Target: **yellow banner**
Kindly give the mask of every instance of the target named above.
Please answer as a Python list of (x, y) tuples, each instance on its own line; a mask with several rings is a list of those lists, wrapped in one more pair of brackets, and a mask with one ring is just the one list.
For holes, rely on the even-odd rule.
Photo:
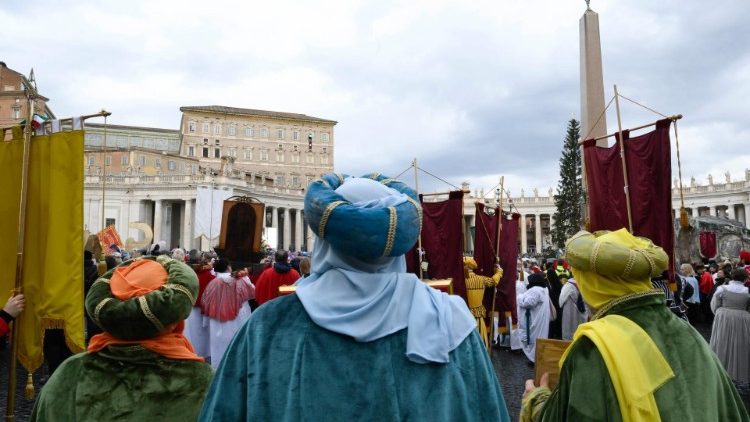
[[(31, 373), (43, 363), (43, 331), (48, 328), (61, 328), (65, 330), (66, 343), (73, 353), (84, 351), (83, 276), (83, 252), (80, 243), (83, 226), (83, 130), (32, 137), (29, 163), (28, 194), (25, 229), (23, 292), (26, 296), (26, 308), (16, 321), (18, 325), (19, 361)], [(10, 141), (0, 141), (0, 191), (4, 194), (0, 206), (0, 232), (4, 235), (0, 245), (0, 307), (7, 300), (14, 286), (16, 265), (16, 256), (23, 142), (20, 138)]]

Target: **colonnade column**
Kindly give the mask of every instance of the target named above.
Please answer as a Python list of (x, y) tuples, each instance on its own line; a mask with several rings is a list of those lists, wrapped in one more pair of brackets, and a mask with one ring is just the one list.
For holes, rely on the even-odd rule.
[(188, 252), (192, 247), (192, 238), (193, 216), (192, 199), (188, 199), (184, 201), (183, 216), (183, 224), (182, 237), (181, 242), (184, 249)]
[(522, 255), (527, 253), (527, 227), (526, 218), (525, 214), (522, 214), (520, 219), (519, 220), (521, 235), (521, 253)]
[(750, 228), (750, 202), (744, 204), (745, 222), (746, 228)]
[(541, 214), (535, 214), (535, 233), (536, 253), (538, 254), (542, 252), (542, 239), (541, 218)]
[[(163, 219), (162, 212), (162, 201), (162, 199), (154, 200), (154, 223), (153, 230), (154, 236), (153, 243), (157, 243), (162, 240), (161, 236), (162, 236), (161, 232)], [(211, 244), (210, 240), (209, 238), (209, 244)]]
[(727, 216), (728, 218), (733, 220), (736, 219), (735, 206), (734, 204), (729, 204), (727, 210)]
[(288, 250), (291, 242), (291, 225), (290, 208), (284, 208), (283, 223), (283, 248)]
[(302, 250), (304, 229), (302, 215), (302, 209), (295, 209), (295, 232), (294, 241), (295, 247), (298, 252)]
[(279, 210), (278, 207), (272, 207), (271, 216), (272, 214), (271, 227), (276, 229), (277, 237), (277, 241), (275, 245), (271, 245), (272, 247), (276, 249), (280, 249), (281, 240), (279, 237), (280, 232), (279, 234), (278, 214)]

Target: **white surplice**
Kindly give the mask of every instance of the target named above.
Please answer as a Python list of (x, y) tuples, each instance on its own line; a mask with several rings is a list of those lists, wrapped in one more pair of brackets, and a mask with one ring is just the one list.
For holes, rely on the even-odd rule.
[[(208, 326), (209, 336), (209, 347), (211, 366), (215, 369), (218, 367), (224, 354), (235, 334), (244, 324), (250, 317), (252, 312), (248, 302), (246, 302), (240, 307), (236, 319), (229, 321), (220, 321), (216, 319), (204, 316)], [(234, 280), (229, 273), (217, 273), (217, 278), (226, 283), (230, 283)], [(249, 278), (245, 277), (235, 280), (238, 282), (244, 282), (254, 287)]]
[(549, 293), (547, 288), (536, 286), (530, 288), (518, 297), (519, 314), (518, 319), (522, 348), (527, 358), (533, 362), (535, 361), (536, 339), (548, 337), (551, 308)]
[(571, 278), (563, 285), (559, 299), (559, 303), (561, 311), (561, 315), (562, 337), (563, 340), (572, 340), (573, 335), (579, 325), (586, 322), (587, 318), (587, 314), (585, 309), (583, 313), (579, 312), (578, 308), (576, 304), (580, 294), (575, 280)]

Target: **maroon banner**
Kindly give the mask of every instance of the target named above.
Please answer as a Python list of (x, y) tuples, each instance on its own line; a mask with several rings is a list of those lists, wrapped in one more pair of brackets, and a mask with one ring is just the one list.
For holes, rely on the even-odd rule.
[(499, 215), (499, 208), (490, 208), (494, 211), (492, 215), (487, 214), (485, 205), (477, 202), (475, 205), (475, 225), (474, 248), (474, 258), (478, 265), (478, 267), (475, 272), (480, 275), (486, 276), (490, 276), (494, 275), (497, 253), (495, 250), (497, 247), (497, 223)]
[[(648, 238), (663, 248), (670, 258), (670, 275), (672, 280), (674, 241), (673, 213), (671, 198), (671, 152), (669, 134), (671, 119), (657, 121), (655, 130), (631, 139), (629, 131), (623, 131), (633, 227), (634, 234)], [(595, 147), (595, 140), (584, 141), (584, 154), (589, 210), (590, 231), (605, 230), (616, 230), (628, 227), (627, 207), (624, 186), (622, 163), (620, 156), (620, 139), (617, 135), (615, 145), (608, 148)]]
[[(517, 324), (516, 289), (518, 250), (518, 239), (520, 214), (513, 214), (503, 213), (499, 255), (500, 255), (500, 265), (504, 272), (496, 290), (495, 309), (500, 314), (500, 327), (505, 326), (505, 313), (510, 312), (512, 316), (512, 322)], [(489, 315), (492, 309), (492, 289), (487, 289), (483, 302)], [(475, 248), (478, 244), (480, 235), (479, 218), (477, 218), (475, 229)], [(492, 253), (497, 238), (495, 233), (492, 237)], [(494, 272), (494, 256), (493, 262), (491, 276)], [(475, 249), (475, 259), (477, 258)], [(486, 215), (482, 210), (482, 214)]]
[(699, 235), (700, 247), (700, 252), (702, 256), (708, 259), (716, 258), (717, 252), (716, 232), (701, 231)]
[[(429, 277), (433, 279), (452, 278), (453, 293), (466, 299), (466, 291), (463, 268), (463, 191), (454, 191), (449, 193), (449, 199), (441, 202), (422, 202), (423, 216), (423, 222), (421, 236), (421, 243), (426, 255)], [(419, 274), (418, 264), (419, 260), (415, 246), (405, 254), (407, 266), (407, 271)]]

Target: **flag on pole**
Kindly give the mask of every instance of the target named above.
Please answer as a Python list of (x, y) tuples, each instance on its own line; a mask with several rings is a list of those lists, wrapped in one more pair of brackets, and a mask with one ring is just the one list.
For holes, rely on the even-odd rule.
[(45, 122), (49, 120), (47, 117), (39, 114), (34, 114), (33, 118), (32, 119), (32, 127), (36, 130), (40, 129)]
[[(81, 237), (83, 230), (83, 131), (73, 131), (35, 137), (31, 139), (28, 180), (28, 195), (25, 231), (23, 292), (26, 297), (26, 310), (15, 320), (18, 327), (18, 360), (31, 373), (42, 365), (43, 359), (43, 337), (45, 328), (64, 328), (66, 343), (73, 353), (84, 351), (82, 256)], [(0, 232), (5, 237), (0, 244), (0, 300), (3, 304), (13, 290), (16, 265), (16, 252), (20, 196), (20, 189), (23, 143), (19, 130), (13, 140), (0, 143), (0, 187), (4, 197), (0, 204)]]

